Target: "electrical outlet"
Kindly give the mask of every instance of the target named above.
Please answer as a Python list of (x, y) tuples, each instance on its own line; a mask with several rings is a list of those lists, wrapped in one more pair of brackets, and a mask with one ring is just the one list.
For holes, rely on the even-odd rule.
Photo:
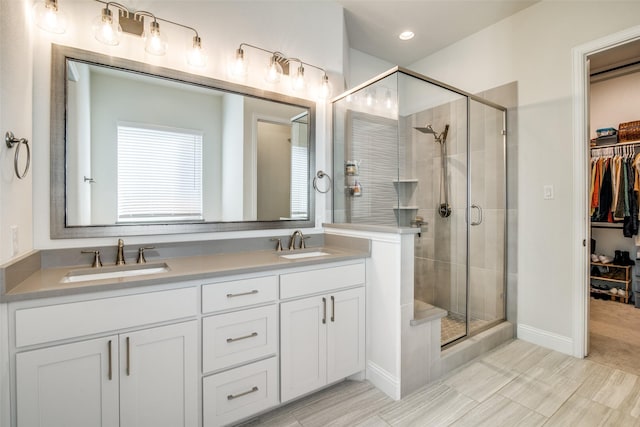
[(549, 200), (554, 199), (554, 189), (553, 185), (544, 185), (543, 188), (543, 197), (545, 200)]
[(18, 226), (13, 224), (10, 228), (11, 244), (11, 256), (13, 257), (18, 255), (19, 251), (18, 227)]

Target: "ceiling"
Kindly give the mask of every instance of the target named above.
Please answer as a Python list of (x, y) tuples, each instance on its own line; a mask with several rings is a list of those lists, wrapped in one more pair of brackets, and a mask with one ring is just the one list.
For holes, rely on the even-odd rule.
[[(345, 20), (350, 47), (400, 66), (407, 66), (470, 35), (534, 4), (540, 0), (336, 0), (345, 8)], [(408, 29), (415, 33), (415, 37), (408, 41), (399, 41), (398, 34)]]

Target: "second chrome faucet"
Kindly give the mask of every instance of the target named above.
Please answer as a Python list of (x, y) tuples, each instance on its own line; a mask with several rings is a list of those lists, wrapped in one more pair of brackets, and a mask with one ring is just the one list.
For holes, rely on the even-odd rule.
[(118, 242), (117, 254), (116, 259), (115, 265), (119, 266), (122, 265), (126, 264), (126, 262), (124, 258), (124, 243), (123, 239), (119, 239)]
[(298, 247), (301, 249), (306, 249), (305, 240), (306, 239), (310, 237), (305, 237), (300, 230), (295, 230), (290, 237), (289, 246), (289, 250), (294, 250), (295, 248), (296, 237), (299, 236), (300, 238), (300, 243)]

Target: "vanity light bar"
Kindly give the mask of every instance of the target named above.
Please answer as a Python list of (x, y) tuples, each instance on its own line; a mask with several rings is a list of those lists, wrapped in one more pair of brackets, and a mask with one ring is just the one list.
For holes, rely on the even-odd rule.
[[(104, 5), (100, 14), (93, 21), (92, 29), (95, 38), (101, 43), (112, 46), (119, 45), (122, 32), (145, 38), (145, 51), (154, 55), (165, 55), (167, 47), (166, 35), (160, 30), (160, 25), (158, 21), (178, 26), (194, 32), (192, 46), (187, 53), (187, 62), (194, 67), (202, 67), (206, 66), (207, 55), (203, 49), (201, 39), (196, 29), (183, 24), (156, 16), (152, 13), (144, 10), (133, 11), (119, 3), (110, 1), (94, 0)], [(58, 4), (58, 0), (38, 0), (34, 6), (34, 15), (37, 26), (46, 31), (56, 33), (64, 33), (66, 29), (66, 19)], [(150, 18), (148, 32), (144, 32), (144, 17)], [(110, 6), (119, 10), (117, 22), (112, 13)]]
[[(290, 75), (292, 88), (295, 91), (300, 91), (306, 88), (306, 80), (304, 74), (304, 66), (308, 66), (317, 69), (323, 73), (319, 86), (318, 97), (324, 101), (330, 98), (332, 90), (330, 82), (326, 72), (323, 68), (314, 65), (303, 61), (297, 58), (290, 58), (278, 51), (273, 51), (257, 46), (242, 42), (236, 52), (235, 59), (229, 70), (232, 77), (239, 78), (246, 77), (248, 70), (247, 61), (245, 57), (244, 47), (248, 47), (271, 54), (267, 68), (266, 66), (265, 79), (266, 83), (275, 83), (279, 82), (282, 75)], [(295, 73), (292, 73), (291, 62), (298, 64), (295, 68)]]

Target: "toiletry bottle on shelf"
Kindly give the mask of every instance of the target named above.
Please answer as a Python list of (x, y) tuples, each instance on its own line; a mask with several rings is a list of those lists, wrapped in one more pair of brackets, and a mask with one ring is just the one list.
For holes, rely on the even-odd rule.
[(362, 191), (362, 188), (359, 182), (359, 181), (356, 180), (354, 185), (352, 189), (353, 195), (354, 197), (358, 197), (361, 196)]

